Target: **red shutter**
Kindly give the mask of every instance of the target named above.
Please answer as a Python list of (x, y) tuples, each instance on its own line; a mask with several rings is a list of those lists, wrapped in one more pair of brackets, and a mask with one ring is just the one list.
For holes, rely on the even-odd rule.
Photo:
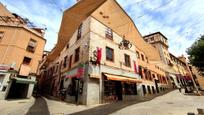
[(137, 61), (133, 61), (134, 65), (134, 69), (136, 74), (138, 73), (138, 66), (136, 62)]
[(102, 56), (102, 48), (97, 47), (97, 63), (100, 64)]

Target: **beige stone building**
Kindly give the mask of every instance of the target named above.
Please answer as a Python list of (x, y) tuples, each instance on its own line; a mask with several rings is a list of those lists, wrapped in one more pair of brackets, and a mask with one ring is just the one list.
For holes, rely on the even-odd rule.
[[(29, 97), (32, 93), (31, 86), (33, 87), (34, 86), (29, 83), (34, 83), (35, 79), (34, 75), (37, 71), (38, 66), (40, 61), (41, 61), (45, 44), (46, 40), (43, 38), (44, 32), (44, 30), (39, 28), (32, 28), (27, 25), (28, 24), (28, 20), (26, 20), (14, 13), (9, 12), (0, 2), (0, 69), (1, 85), (0, 89), (2, 98), (13, 97), (17, 96), (18, 97)], [(10, 73), (11, 69), (14, 72)], [(16, 94), (11, 92), (16, 91)], [(10, 77), (11, 81), (8, 83)], [(27, 91), (29, 88), (28, 92), (24, 92), (23, 91)], [(33, 77), (29, 76), (32, 75)], [(20, 82), (22, 83), (17, 83)], [(22, 91), (19, 90), (21, 89)]]
[(73, 102), (85, 104), (94, 104), (114, 101), (119, 100), (134, 100), (158, 93), (162, 92), (169, 87), (169, 81), (166, 76), (165, 71), (151, 62), (152, 61), (160, 61), (159, 51), (150, 44), (146, 43), (131, 19), (115, 0), (84, 0), (79, 2), (69, 9), (65, 11), (63, 17), (57, 44), (53, 50), (49, 54), (43, 64), (40, 66), (41, 70), (41, 85), (40, 87), (42, 92), (56, 97), (63, 95), (65, 100), (69, 102)]
[(157, 63), (155, 64), (158, 65), (166, 72), (166, 76), (168, 76), (171, 81), (172, 85), (174, 85), (178, 87), (184, 87), (191, 86), (195, 86), (193, 79), (193, 78), (190, 71), (186, 60), (185, 57), (177, 57), (175, 56), (171, 53), (168, 50), (169, 45), (168, 44), (168, 40), (162, 33), (158, 32), (154, 33), (144, 36), (145, 41), (151, 44), (157, 49), (159, 49), (160, 55), (162, 62), (166, 65), (162, 65)]
[(193, 77), (195, 81), (195, 83), (197, 86), (199, 90), (204, 90), (204, 76), (199, 73), (196, 67), (195, 67), (191, 65), (189, 65), (190, 70)]

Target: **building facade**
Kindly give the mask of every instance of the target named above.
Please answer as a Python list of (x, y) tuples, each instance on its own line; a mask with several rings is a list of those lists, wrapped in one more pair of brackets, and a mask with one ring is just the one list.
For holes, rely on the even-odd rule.
[(193, 66), (189, 64), (189, 67), (192, 75), (194, 79), (195, 83), (198, 88), (198, 89), (203, 91), (204, 89), (204, 76), (200, 74), (196, 67)]
[(169, 45), (168, 44), (168, 40), (162, 33), (158, 32), (154, 33), (144, 36), (145, 41), (151, 44), (156, 48), (159, 49), (160, 55), (162, 61), (166, 66), (163, 68), (166, 72), (166, 76), (171, 80), (169, 81), (173, 84), (171, 85), (179, 88), (182, 87), (187, 88), (185, 87), (195, 86), (194, 83), (194, 81), (190, 71), (186, 60), (185, 57), (177, 57), (170, 53), (168, 50)]
[[(66, 44), (59, 41), (62, 38), (58, 38), (58, 44), (50, 53), (42, 68), (40, 80), (41, 84), (40, 89), (43, 93), (57, 97), (61, 95), (61, 91), (64, 91), (65, 101), (86, 104), (85, 105), (102, 103), (120, 100), (134, 100), (159, 93), (169, 88), (169, 83), (164, 70), (150, 63), (145, 49), (140, 49), (140, 44), (136, 44), (128, 40), (125, 35), (123, 36), (116, 31), (115, 32), (113, 27), (107, 25), (100, 20), (89, 14), (89, 16), (82, 20), (76, 30), (72, 33), (70, 35), (71, 36)], [(100, 9), (108, 4), (112, 6), (113, 10), (117, 10), (129, 20), (131, 19), (128, 16), (115, 0), (107, 0), (103, 5), (98, 7), (93, 13), (104, 15)], [(81, 5), (88, 3), (88, 1), (81, 1), (65, 12), (65, 14), (72, 10), (76, 10), (81, 7)], [(63, 22), (68, 22), (64, 16), (61, 28), (61, 30), (65, 31), (65, 26)], [(68, 36), (69, 34), (70, 30), (63, 33)], [(54, 54), (54, 51), (58, 51), (58, 55)], [(141, 34), (137, 31), (136, 37)], [(145, 41), (141, 38), (134, 38)], [(105, 18), (110, 18), (106, 16), (102, 16)], [(141, 42), (147, 45), (149, 43)], [(63, 44), (64, 44), (62, 50), (60, 50)], [(116, 23), (112, 21), (111, 23)]]
[[(31, 95), (35, 80), (35, 74), (37, 71), (38, 65), (42, 58), (42, 54), (44, 49), (45, 42), (46, 42), (44, 38), (43, 37), (44, 33), (42, 29), (36, 28), (31, 28), (27, 26), (27, 21), (21, 17), (16, 14), (12, 13), (9, 12), (3, 5), (4, 4), (0, 4), (0, 58), (0, 68), (1, 86), (0, 91), (1, 95), (1, 99), (9, 98), (13, 98), (30, 97)], [(12, 93), (15, 91), (17, 93)]]

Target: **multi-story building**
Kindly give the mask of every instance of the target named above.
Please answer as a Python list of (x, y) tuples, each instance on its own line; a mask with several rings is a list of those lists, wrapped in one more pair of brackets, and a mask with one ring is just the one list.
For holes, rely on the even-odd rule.
[[(32, 93), (32, 91), (35, 81), (35, 74), (37, 70), (39, 62), (42, 58), (43, 51), (46, 40), (43, 38), (44, 32), (42, 29), (36, 28), (30, 28), (27, 24), (27, 20), (24, 19), (16, 14), (12, 13), (10, 13), (0, 2), (0, 77), (1, 81), (0, 92), (0, 97), (1, 99), (10, 98), (15, 98), (30, 97)], [(12, 73), (10, 72), (12, 69)]]
[(144, 36), (145, 41), (151, 44), (156, 48), (159, 49), (161, 59), (165, 64), (169, 64), (170, 58), (169, 52), (168, 50), (169, 46), (168, 44), (168, 40), (162, 33), (158, 32), (154, 33)]
[(196, 85), (198, 88), (198, 89), (203, 91), (204, 89), (204, 76), (200, 73), (196, 67), (189, 64), (189, 68), (190, 70)]
[(156, 48), (159, 49), (161, 59), (166, 65), (163, 69), (165, 70), (166, 74), (166, 76), (169, 76), (169, 78), (171, 81), (173, 86), (182, 87), (193, 86), (194, 84), (193, 85), (192, 75), (191, 75), (189, 70), (188, 65), (185, 58), (183, 57), (177, 57), (170, 53), (168, 50), (169, 45), (168, 44), (168, 40), (162, 33), (158, 32), (157, 32), (155, 33), (154, 33), (144, 36), (145, 41), (151, 44)]
[(40, 90), (44, 93), (55, 96), (58, 96), (61, 90), (66, 91), (65, 96), (65, 101), (78, 102), (85, 104), (93, 104), (107, 102), (117, 100), (128, 100), (135, 99), (152, 94), (152, 95), (169, 88), (167, 79), (165, 75), (165, 71), (151, 63), (150, 60), (156, 61), (160, 59), (158, 50), (149, 44), (145, 42), (131, 19), (115, 0), (100, 0), (102, 1), (94, 0), (90, 1), (88, 0), (84, 0), (79, 2), (69, 9), (64, 12), (57, 45), (50, 53), (41, 67), (45, 70), (41, 72), (41, 83)]

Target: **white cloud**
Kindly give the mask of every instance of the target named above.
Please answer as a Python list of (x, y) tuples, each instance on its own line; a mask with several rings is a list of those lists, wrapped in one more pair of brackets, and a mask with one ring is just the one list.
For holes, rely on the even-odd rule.
[[(171, 52), (177, 56), (185, 53), (186, 48), (190, 47), (190, 46), (200, 34), (204, 34), (204, 21), (202, 22), (204, 19), (204, 0), (117, 0), (126, 11), (131, 16), (142, 35), (146, 35), (156, 31), (160, 31), (168, 38), (169, 42), (169, 48), (170, 52)], [(73, 5), (77, 1), (73, 0), (59, 0), (61, 1), (53, 0), (31, 0), (29, 1), (19, 0), (14, 3), (12, 0), (4, 0), (3, 3), (8, 6), (9, 10), (10, 10), (30, 19), (30, 20), (34, 22), (37, 26), (44, 27), (43, 24), (48, 28), (45, 37), (48, 41), (45, 48), (46, 50), (50, 50), (56, 44), (57, 40), (57, 33), (59, 30), (60, 25), (62, 16), (60, 9), (64, 10)]]
[(33, 21), (35, 26), (43, 28), (47, 28), (45, 35), (45, 39), (47, 39), (47, 44), (46, 42), (45, 50), (51, 50), (57, 42), (58, 32), (60, 27), (62, 15), (62, 13), (60, 10), (61, 7), (64, 11), (64, 9), (69, 7), (75, 3), (75, 0), (63, 0), (58, 3), (59, 2), (51, 2), (54, 0), (31, 0), (29, 1), (19, 0), (14, 3), (12, 0), (6, 0), (2, 1), (2, 3), (7, 6), (7, 7), (10, 11), (18, 14), (24, 17), (24, 18), (28, 18), (32, 23)]
[[(142, 34), (142, 35), (146, 35), (153, 32), (160, 31), (168, 38), (169, 42), (169, 48), (170, 52), (171, 52), (177, 56), (184, 54), (186, 54), (186, 48), (190, 47), (193, 42), (201, 35), (199, 34), (204, 34), (204, 22), (201, 22), (201, 20), (204, 20), (204, 1), (202, 0), (167, 0), (157, 0), (153, 1), (151, 0), (147, 0), (139, 5), (135, 3), (130, 0), (125, 1), (121, 0), (117, 0), (133, 19), (139, 30)], [(137, 17), (142, 16), (144, 17), (139, 18)], [(169, 3), (167, 4), (164, 3)], [(163, 6), (161, 7), (158, 6)]]

